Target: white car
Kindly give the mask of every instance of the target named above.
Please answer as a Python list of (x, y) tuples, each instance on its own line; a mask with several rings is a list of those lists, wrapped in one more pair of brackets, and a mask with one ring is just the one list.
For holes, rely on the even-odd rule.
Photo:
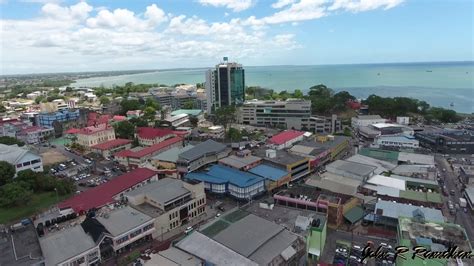
[(218, 213), (216, 214), (216, 218), (220, 217), (221, 215), (222, 214)]
[(188, 234), (193, 231), (193, 227), (187, 227), (185, 231), (185, 234)]

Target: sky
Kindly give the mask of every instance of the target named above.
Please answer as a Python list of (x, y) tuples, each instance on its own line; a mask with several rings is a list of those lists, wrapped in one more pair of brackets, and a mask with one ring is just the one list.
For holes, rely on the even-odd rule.
[(74, 1), (60, 0), (0, 0), (0, 74), (11, 74), (177, 68), (207, 67), (215, 65), (225, 56), (244, 65), (260, 66), (265, 65), (307, 65), (447, 61), (474, 61), (473, 26), (474, 0), (225, 0), (133, 0)]

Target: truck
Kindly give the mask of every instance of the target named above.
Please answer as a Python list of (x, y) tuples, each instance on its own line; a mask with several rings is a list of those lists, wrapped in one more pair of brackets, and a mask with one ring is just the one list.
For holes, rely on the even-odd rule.
[(467, 202), (465, 198), (459, 198), (459, 202), (461, 207), (464, 208), (467, 206)]

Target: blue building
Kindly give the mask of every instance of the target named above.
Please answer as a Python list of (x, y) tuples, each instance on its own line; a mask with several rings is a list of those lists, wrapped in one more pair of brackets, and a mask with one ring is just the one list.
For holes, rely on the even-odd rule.
[(53, 127), (53, 123), (56, 121), (61, 122), (66, 122), (75, 121), (79, 119), (80, 115), (80, 113), (78, 109), (77, 109), (73, 111), (69, 110), (62, 110), (50, 113), (42, 113), (38, 114), (38, 118), (39, 124), (40, 126), (49, 127), (49, 128)]
[(205, 185), (205, 189), (212, 193), (221, 194), (228, 194), (238, 199), (250, 199), (260, 194), (265, 192), (265, 187), (264, 178), (247, 172), (240, 171), (236, 169), (221, 165), (214, 165), (206, 172), (196, 172), (188, 173), (185, 177), (185, 179), (202, 181)]

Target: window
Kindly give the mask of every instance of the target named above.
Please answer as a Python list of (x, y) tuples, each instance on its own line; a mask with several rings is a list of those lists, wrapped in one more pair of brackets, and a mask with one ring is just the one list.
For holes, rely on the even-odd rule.
[(130, 238), (132, 238), (138, 236), (140, 233), (141, 235), (142, 229), (139, 229), (135, 231), (130, 234)]
[(152, 224), (151, 224), (144, 226), (143, 229), (144, 232), (149, 230), (153, 228), (155, 226)]
[(128, 238), (129, 240), (128, 235), (127, 235), (123, 237), (117, 240), (116, 239), (116, 244), (120, 244), (128, 240)]

